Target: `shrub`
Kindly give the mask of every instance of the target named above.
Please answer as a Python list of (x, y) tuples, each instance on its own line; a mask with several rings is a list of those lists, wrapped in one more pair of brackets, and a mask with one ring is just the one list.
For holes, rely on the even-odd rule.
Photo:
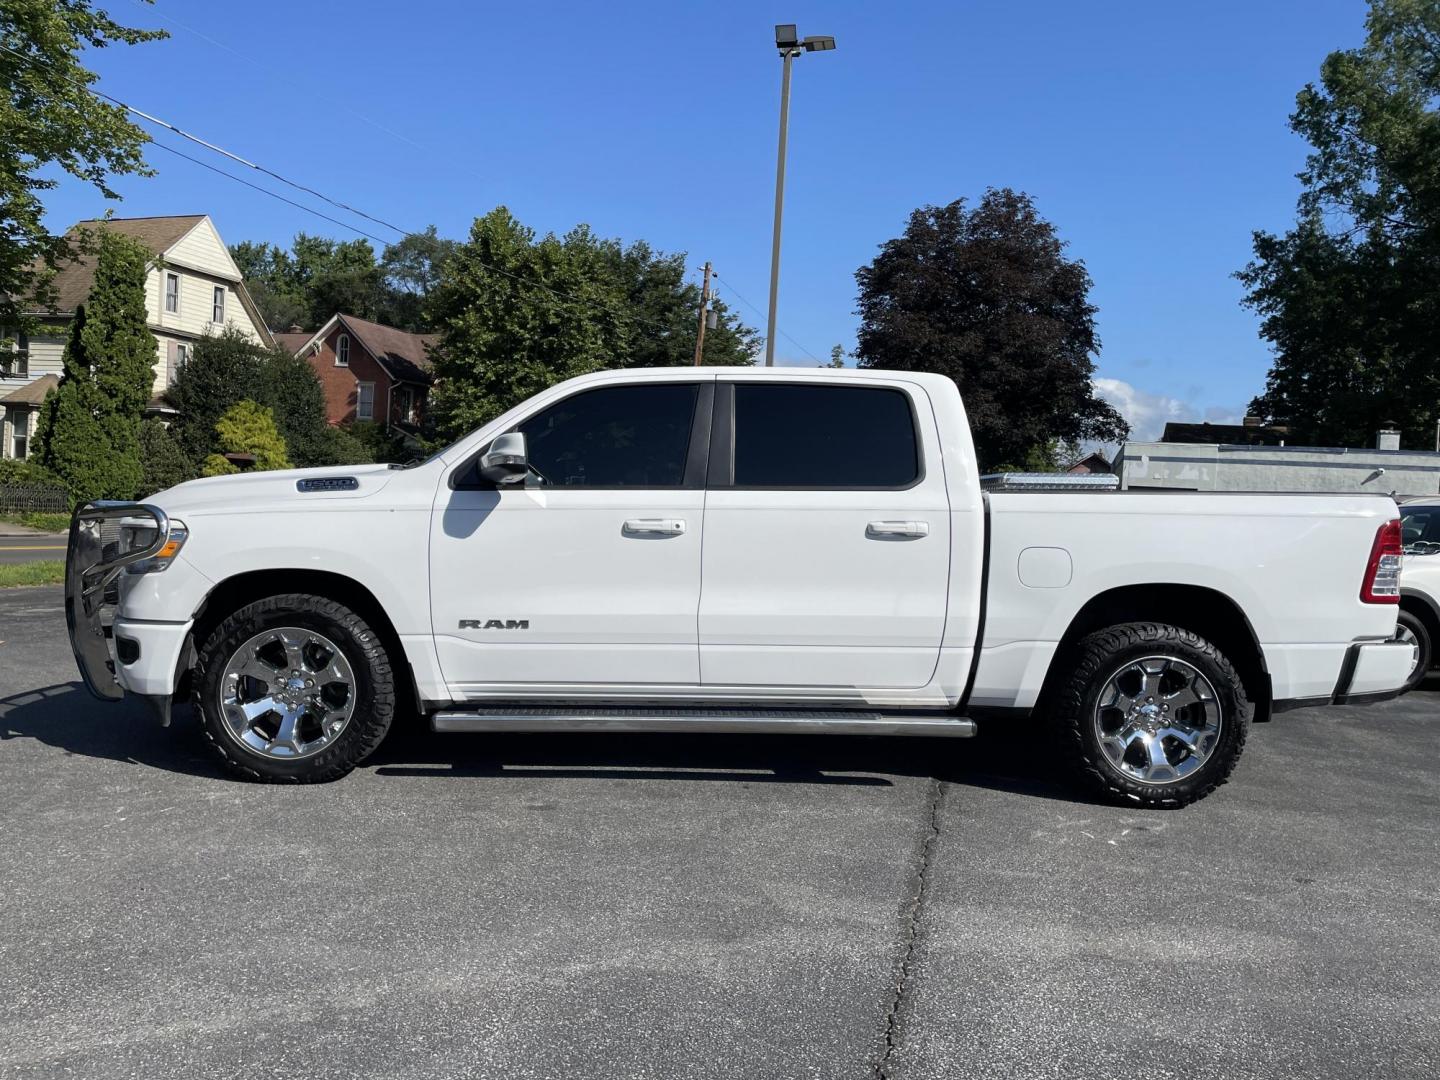
[(150, 493), (161, 491), (195, 478), (196, 471), (193, 463), (182, 450), (177, 440), (161, 422), (153, 418), (143, 422), (140, 434), (140, 443), (144, 478), (143, 491)]
[[(244, 400), (231, 407), (216, 424), (216, 435), (224, 453), (254, 455), (253, 471), (268, 471), (292, 468), (285, 442), (278, 430), (271, 410), (252, 401)], [(207, 457), (202, 468), (203, 476), (214, 476), (240, 472), (239, 468), (219, 452)]]

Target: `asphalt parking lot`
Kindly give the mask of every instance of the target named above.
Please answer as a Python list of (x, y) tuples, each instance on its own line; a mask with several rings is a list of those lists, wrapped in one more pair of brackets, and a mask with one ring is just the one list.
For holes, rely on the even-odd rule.
[(695, 737), (442, 737), (414, 731), (394, 734), (368, 766), (333, 786), (282, 788), (232, 782), (211, 763), (187, 714), (162, 731), (138, 707), (101, 705), (84, 694), (66, 644), (57, 588), (0, 592), (0, 1076), (28, 1077), (796, 1077), (1339, 1077), (1434, 1078), (1440, 1063), (1440, 692), (1421, 692), (1382, 707), (1297, 711), (1256, 729), (1234, 781), (1182, 812), (1145, 812), (1080, 802), (1048, 771), (1046, 745), (1024, 727), (957, 744), (915, 740)]

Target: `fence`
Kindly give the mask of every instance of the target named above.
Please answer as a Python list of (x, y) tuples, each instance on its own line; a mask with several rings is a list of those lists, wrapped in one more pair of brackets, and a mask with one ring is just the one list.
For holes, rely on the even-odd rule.
[(0, 513), (11, 513), (44, 512), (67, 513), (70, 509), (70, 499), (67, 491), (62, 487), (47, 485), (0, 485)]

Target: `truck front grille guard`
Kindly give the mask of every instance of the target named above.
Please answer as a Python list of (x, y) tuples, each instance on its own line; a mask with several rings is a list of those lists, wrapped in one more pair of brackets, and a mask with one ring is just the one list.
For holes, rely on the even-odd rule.
[[(101, 617), (107, 590), (125, 567), (157, 555), (169, 541), (171, 525), (166, 513), (155, 505), (125, 501), (94, 501), (78, 506), (72, 517), (67, 550), (65, 580), (65, 610), (69, 637), (79, 670), (91, 694), (104, 701), (117, 701), (123, 697)], [(121, 554), (117, 545), (106, 543), (101, 533), (109, 522), (150, 518), (156, 524), (156, 536), (149, 545)]]

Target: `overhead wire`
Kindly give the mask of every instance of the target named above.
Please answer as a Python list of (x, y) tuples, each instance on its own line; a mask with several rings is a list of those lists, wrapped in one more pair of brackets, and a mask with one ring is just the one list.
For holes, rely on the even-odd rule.
[[(226, 148), (93, 87), (83, 80), (60, 70), (40, 57), (31, 56), (0, 42), (0, 50), (26, 63), (45, 68), (75, 83), (88, 93), (227, 159), (268, 176), (300, 192), (311, 195), (334, 207), (391, 230), (403, 238), (425, 235), (377, 217), (231, 151)], [(163, 143), (151, 136), (151, 145), (276, 200), (385, 246), (390, 242), (364, 229), (318, 210)], [(477, 259), (483, 269), (514, 281), (540, 289), (557, 298), (634, 323), (672, 332), (672, 325), (610, 308), (591, 299), (564, 292), (545, 283), (509, 271)], [(777, 327), (777, 332), (807, 356), (819, 362), (819, 358), (789, 334)], [(763, 319), (765, 314), (735, 289), (726, 277), (726, 287)]]

